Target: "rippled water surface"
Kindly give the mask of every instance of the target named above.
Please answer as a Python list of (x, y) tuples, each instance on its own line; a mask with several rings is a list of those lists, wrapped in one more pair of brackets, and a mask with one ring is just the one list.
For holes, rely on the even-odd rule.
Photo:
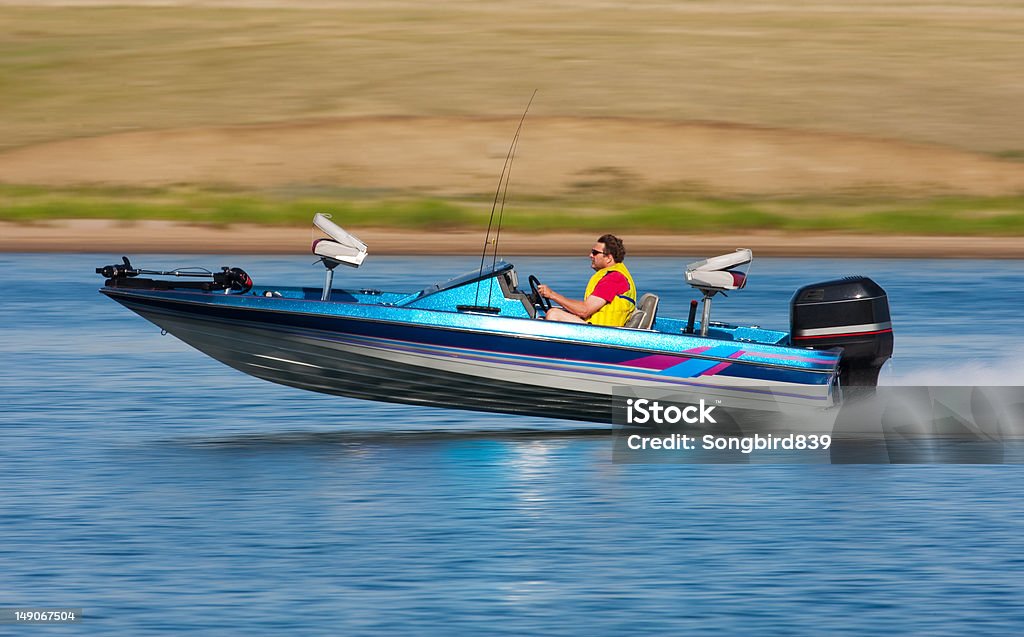
[[(95, 292), (102, 281), (91, 268), (117, 260), (114, 255), (0, 255), (0, 337), (3, 444), (0, 448), (0, 607), (82, 607), (84, 618), (77, 627), (20, 627), (17, 633), (138, 635), (195, 629), (224, 634), (662, 634), (725, 632), (743, 634), (1017, 634), (1024, 628), (1024, 518), (1020, 466), (626, 465), (612, 463), (608, 430), (577, 423), (371, 403), (306, 393), (252, 379), (206, 358)], [(750, 288), (717, 301), (715, 319), (786, 329), (789, 297), (803, 283), (854, 273), (872, 276), (889, 291), (896, 332), (896, 357), (884, 374), (885, 383), (1022, 384), (1024, 266), (1018, 262), (759, 259), (754, 264)], [(472, 257), (424, 259), (376, 257), (358, 271), (339, 271), (339, 285), (411, 289), (471, 268)], [(142, 267), (242, 265), (259, 282), (318, 284), (321, 275), (308, 258), (157, 256), (135, 258)], [(682, 282), (683, 259), (630, 259), (640, 289), (660, 292), (663, 312), (683, 316), (691, 295)], [(567, 293), (581, 288), (589, 273), (584, 259), (514, 259), (523, 278), (530, 272)]]

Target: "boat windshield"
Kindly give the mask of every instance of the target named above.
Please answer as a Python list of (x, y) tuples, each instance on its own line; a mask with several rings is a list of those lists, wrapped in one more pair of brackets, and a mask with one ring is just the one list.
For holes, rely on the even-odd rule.
[(446, 281), (433, 284), (424, 288), (415, 295), (415, 298), (420, 298), (443, 291), (478, 281), (487, 279), (509, 271), (514, 268), (513, 264), (507, 262), (503, 260), (492, 265), (485, 265), (483, 272), (478, 268), (457, 276)]

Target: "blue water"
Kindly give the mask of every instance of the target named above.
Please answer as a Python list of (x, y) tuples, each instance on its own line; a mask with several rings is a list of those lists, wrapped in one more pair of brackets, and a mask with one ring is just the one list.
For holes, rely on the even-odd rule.
[[(0, 428), (0, 606), (83, 608), (79, 626), (17, 628), (5, 633), (143, 635), (199, 629), (203, 634), (542, 634), (591, 635), (709, 633), (792, 635), (848, 634), (1007, 635), (1024, 631), (1024, 515), (1021, 466), (629, 465), (611, 463), (612, 441), (603, 428), (577, 423), (379, 404), (311, 394), (258, 381), (213, 362), (95, 292), (101, 281), (91, 268), (117, 260), (114, 255), (0, 255)], [(872, 276), (889, 291), (896, 331), (897, 355), (883, 377), (888, 383), (1022, 384), (1024, 264), (1018, 262), (758, 259), (748, 288), (716, 302), (715, 319), (786, 329), (789, 296), (803, 283), (854, 273)], [(339, 270), (339, 284), (412, 289), (473, 267), (473, 258), (373, 258), (360, 271)], [(136, 258), (145, 267), (242, 265), (260, 283), (318, 285), (322, 274), (305, 258), (162, 256)], [(682, 280), (683, 259), (630, 259), (640, 289), (662, 293), (662, 312), (684, 316), (691, 295)], [(578, 290), (587, 277), (587, 259), (518, 258), (518, 269), (569, 293)]]

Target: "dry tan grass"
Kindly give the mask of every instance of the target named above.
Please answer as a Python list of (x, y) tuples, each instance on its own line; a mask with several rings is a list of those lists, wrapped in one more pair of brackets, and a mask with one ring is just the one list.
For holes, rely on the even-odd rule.
[[(647, 198), (656, 193), (739, 195), (928, 195), (953, 193), (986, 196), (1024, 192), (1024, 165), (941, 147), (866, 139), (852, 136), (733, 126), (718, 126), (616, 118), (535, 118), (525, 124), (512, 173), (513, 192), (522, 195)], [(447, 196), (492, 193), (518, 120), (514, 118), (376, 118), (321, 120), (290, 124), (127, 133), (41, 144), (0, 153), (0, 182), (60, 186), (68, 184), (123, 184), (139, 186), (206, 184), (252, 188), (309, 184)]]
[(1024, 130), (1018, 116), (1024, 109), (1024, 5), (1008, 1), (852, 0), (812, 3), (748, 0), (737, 2), (528, 1), (492, 3), (451, 0), (435, 2), (347, 2), (338, 0), (118, 1), (162, 6), (44, 6), (98, 4), (91, 2), (24, 2), (25, 6), (3, 0), (0, 19), (0, 147), (139, 129), (151, 130), (358, 116), (403, 115), (457, 116), (510, 115), (519, 111), (534, 87), (541, 91), (533, 112), (541, 116), (603, 116), (725, 122), (780, 128), (798, 128), (939, 144), (987, 152), (1024, 150)]
[(436, 2), (347, 2), (339, 0), (170, 0), (105, 2), (46, 0), (26, 6), (0, 1), (0, 150), (0, 182), (45, 184), (110, 183), (136, 184), (221, 183), (251, 186), (309, 183), (449, 194), (485, 192), (492, 188), (519, 110), (534, 87), (540, 90), (516, 163), (515, 186), (522, 192), (559, 196), (581, 189), (798, 195), (843, 192), (1003, 194), (1024, 191), (1024, 164), (995, 160), (963, 151), (1021, 154), (1024, 139), (1018, 113), (1024, 112), (1024, 7), (1014, 2), (963, 0), (937, 5), (919, 0), (822, 2), (795, 5), (757, 0), (738, 2)]

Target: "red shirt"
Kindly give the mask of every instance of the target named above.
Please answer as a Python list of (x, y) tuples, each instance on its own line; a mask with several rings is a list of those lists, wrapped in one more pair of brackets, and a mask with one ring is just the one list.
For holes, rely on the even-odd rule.
[(604, 300), (609, 303), (617, 296), (626, 293), (629, 289), (629, 284), (627, 279), (621, 272), (611, 271), (601, 278), (597, 284), (592, 294)]

